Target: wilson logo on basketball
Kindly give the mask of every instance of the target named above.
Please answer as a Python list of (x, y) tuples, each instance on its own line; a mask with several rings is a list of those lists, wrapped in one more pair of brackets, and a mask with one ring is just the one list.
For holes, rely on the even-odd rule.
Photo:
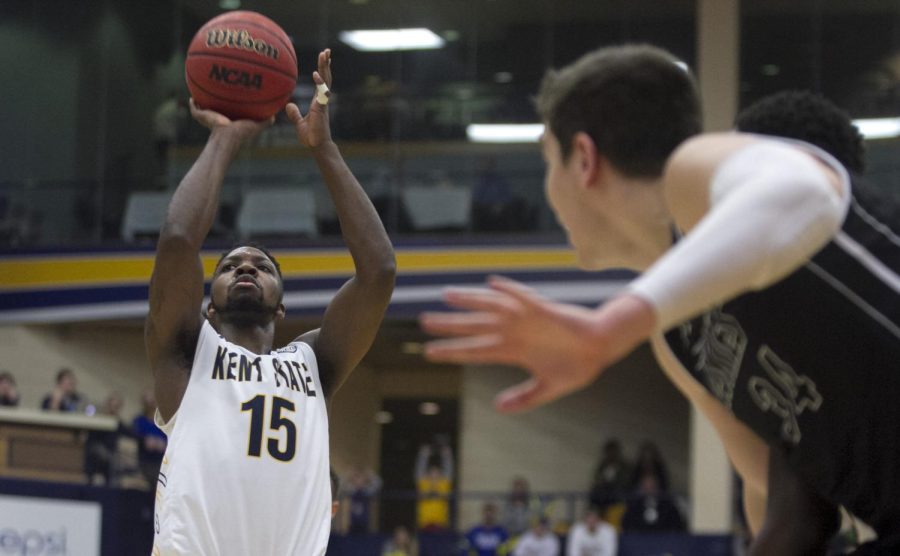
[(279, 55), (278, 49), (262, 40), (253, 38), (247, 30), (225, 29), (219, 28), (210, 30), (207, 33), (206, 46), (213, 48), (237, 48), (249, 51), (277, 60)]
[(251, 74), (245, 71), (220, 66), (213, 64), (208, 77), (210, 79), (233, 85), (240, 85), (247, 88), (254, 88), (258, 90), (262, 89), (262, 74)]

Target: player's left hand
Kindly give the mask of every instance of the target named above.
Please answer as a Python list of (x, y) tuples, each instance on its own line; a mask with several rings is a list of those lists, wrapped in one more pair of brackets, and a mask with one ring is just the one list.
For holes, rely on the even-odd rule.
[[(310, 102), (310, 108), (308, 114), (304, 117), (295, 103), (289, 103), (285, 109), (287, 116), (294, 125), (299, 140), (304, 146), (314, 149), (324, 144), (331, 142), (331, 136), (328, 115), (327, 105), (317, 101), (318, 91)], [(331, 49), (325, 49), (318, 54), (318, 70), (313, 73), (313, 81), (317, 87), (324, 85), (330, 90), (332, 82), (331, 61)], [(331, 93), (327, 91), (326, 96), (330, 97)]]
[(623, 296), (596, 310), (550, 301), (524, 285), (504, 278), (491, 278), (487, 289), (450, 289), (445, 294), (445, 302), (465, 312), (424, 313), (419, 319), (423, 329), (435, 335), (456, 337), (426, 342), (425, 357), (433, 361), (463, 363), (515, 365), (525, 368), (532, 376), (528, 380), (500, 393), (495, 400), (496, 409), (506, 412), (516, 412), (535, 408), (581, 388), (593, 381), (604, 369), (628, 353), (649, 336), (655, 318), (649, 305), (634, 296)]

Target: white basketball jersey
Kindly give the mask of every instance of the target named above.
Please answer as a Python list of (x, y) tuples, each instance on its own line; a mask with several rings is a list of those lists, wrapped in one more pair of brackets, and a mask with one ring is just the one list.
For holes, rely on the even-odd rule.
[(207, 321), (203, 323), (187, 388), (178, 411), (167, 424), (158, 423), (169, 437), (157, 484), (153, 556), (223, 556), (276, 555), (319, 556), (325, 553), (330, 530), (330, 490), (328, 422), (325, 402), (314, 353), (309, 345), (297, 341), (267, 355), (258, 355), (223, 339)]

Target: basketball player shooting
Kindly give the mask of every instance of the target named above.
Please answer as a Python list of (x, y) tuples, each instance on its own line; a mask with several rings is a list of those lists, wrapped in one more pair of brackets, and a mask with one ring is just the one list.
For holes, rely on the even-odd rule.
[(454, 337), (428, 343), (425, 354), (434, 361), (518, 365), (530, 372), (532, 378), (501, 393), (495, 402), (501, 411), (520, 411), (540, 406), (589, 384), (607, 367), (648, 339), (665, 374), (714, 425), (735, 468), (744, 480), (747, 513), (755, 539), (750, 553), (762, 555), (822, 554), (837, 525), (838, 504), (869, 523), (880, 536), (876, 544), (860, 549), (859, 554), (894, 554), (900, 545), (900, 403), (900, 380), (895, 376), (900, 355), (900, 247), (895, 202), (874, 202), (863, 188), (857, 195), (843, 165), (812, 145), (738, 134), (700, 134), (699, 103), (693, 82), (668, 53), (651, 47), (603, 48), (546, 77), (536, 103), (546, 126), (542, 147), (547, 166), (545, 183), (548, 199), (585, 269), (628, 267), (644, 273), (624, 291), (595, 310), (549, 301), (521, 284), (497, 277), (485, 288), (448, 290), (445, 300), (463, 312), (423, 314), (422, 327), (435, 334)]
[(206, 146), (174, 194), (160, 235), (149, 294), (150, 310), (146, 323), (145, 340), (159, 406), (157, 421), (170, 438), (157, 485), (154, 555), (229, 555), (270, 554), (306, 556), (324, 554), (330, 530), (331, 501), (326, 403), (369, 349), (382, 320), (393, 289), (395, 266), (393, 249), (376, 212), (331, 139), (325, 89), (331, 85), (331, 53), (327, 49), (318, 55), (318, 71), (312, 75), (319, 92), (304, 117), (293, 103), (285, 108), (301, 143), (311, 151), (335, 205), (344, 238), (354, 262), (355, 275), (344, 284), (327, 307), (319, 329), (306, 332), (279, 350), (273, 345), (275, 328), (285, 315), (282, 278), (277, 260), (264, 248), (247, 245), (230, 250), (218, 263), (212, 277), (209, 303), (201, 315), (204, 287), (200, 250), (213, 222), (225, 173), (241, 147), (273, 121), (232, 120), (191, 103), (192, 117), (211, 130)]

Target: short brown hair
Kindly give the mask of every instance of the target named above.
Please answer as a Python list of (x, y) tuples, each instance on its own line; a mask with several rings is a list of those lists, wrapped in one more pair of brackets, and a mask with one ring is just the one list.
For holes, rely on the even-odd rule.
[(626, 45), (597, 49), (562, 69), (548, 71), (543, 80), (536, 101), (538, 112), (560, 144), (564, 160), (570, 156), (573, 136), (578, 132), (585, 132), (591, 137), (600, 152), (623, 174), (633, 177), (659, 177), (666, 161), (677, 146), (687, 138), (701, 132), (701, 110), (696, 85), (688, 72), (677, 64), (678, 59), (664, 50), (648, 45)]

